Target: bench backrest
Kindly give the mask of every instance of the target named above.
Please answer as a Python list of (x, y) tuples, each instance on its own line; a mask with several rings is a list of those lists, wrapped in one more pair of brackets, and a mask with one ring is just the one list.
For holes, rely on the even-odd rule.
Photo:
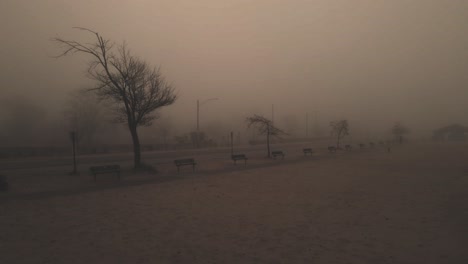
[(188, 158), (190, 159), (182, 159), (176, 160), (174, 161), (176, 165), (183, 165), (190, 164), (194, 164), (195, 162), (193, 158)]
[(230, 157), (233, 159), (245, 159), (246, 158), (245, 154), (234, 154)]

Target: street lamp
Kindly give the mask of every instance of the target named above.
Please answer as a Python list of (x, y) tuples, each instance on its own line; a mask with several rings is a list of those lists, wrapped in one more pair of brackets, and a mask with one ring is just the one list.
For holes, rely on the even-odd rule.
[(200, 107), (205, 104), (209, 102), (210, 101), (218, 100), (218, 98), (210, 98), (205, 100), (201, 102), (199, 101), (201, 100), (197, 100), (197, 140), (196, 138), (197, 144), (197, 149), (199, 146), (199, 117)]

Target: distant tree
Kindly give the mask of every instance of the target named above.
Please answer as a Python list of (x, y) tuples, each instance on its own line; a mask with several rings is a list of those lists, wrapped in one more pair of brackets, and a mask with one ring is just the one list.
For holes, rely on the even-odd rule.
[(174, 140), (175, 140), (177, 144), (184, 145), (188, 144), (190, 143), (189, 136), (186, 134), (178, 136), (174, 136)]
[(278, 128), (274, 126), (272, 121), (262, 116), (258, 115), (254, 115), (246, 118), (246, 121), (249, 128), (253, 126), (257, 128), (258, 132), (263, 135), (266, 135), (267, 143), (267, 149), (269, 159), (271, 157), (270, 148), (270, 136), (275, 136), (286, 135), (288, 134), (284, 132)]
[(397, 141), (401, 144), (403, 141), (403, 136), (410, 133), (410, 131), (407, 127), (403, 125), (399, 122), (396, 122), (392, 128), (391, 131), (392, 133), (395, 137)]
[(336, 136), (336, 148), (339, 149), (340, 149), (340, 140), (344, 137), (348, 135), (349, 135), (349, 128), (348, 121), (346, 120), (339, 120), (341, 121), (336, 121), (330, 122), (331, 132), (331, 134)]
[(158, 125), (157, 130), (156, 128), (155, 134), (159, 136), (165, 148), (167, 148), (169, 134), (173, 133), (174, 127), (172, 121), (173, 120), (169, 117), (165, 116), (166, 117), (161, 118), (157, 121)]
[(65, 103), (64, 116), (67, 130), (75, 132), (76, 138), (76, 143), (80, 146), (88, 147), (92, 145), (95, 136), (100, 124), (103, 120), (103, 110), (98, 101), (95, 94), (85, 90), (80, 90), (71, 92), (69, 100)]
[(47, 120), (47, 112), (43, 105), (29, 97), (19, 96), (12, 96), (0, 100), (0, 143), (4, 146), (8, 145), (19, 146), (42, 144), (47, 127), (45, 124)]
[(177, 97), (172, 86), (166, 83), (159, 70), (151, 67), (145, 62), (139, 58), (132, 55), (125, 44), (119, 45), (115, 50), (115, 45), (109, 40), (104, 38), (98, 33), (86, 28), (77, 28), (93, 34), (95, 38), (95, 43), (90, 43), (80, 42), (72, 40), (67, 40), (60, 38), (53, 38), (54, 41), (62, 46), (63, 52), (58, 57), (76, 53), (83, 53), (91, 57), (88, 67), (88, 77), (97, 82), (97, 86), (93, 89), (101, 99), (106, 99), (113, 103), (115, 114), (115, 121), (119, 122), (126, 123), (130, 132), (132, 138), (134, 154), (134, 167), (137, 168), (141, 166), (141, 154), (140, 143), (137, 130), (138, 126), (150, 126), (155, 118), (154, 112), (159, 108), (173, 104)]

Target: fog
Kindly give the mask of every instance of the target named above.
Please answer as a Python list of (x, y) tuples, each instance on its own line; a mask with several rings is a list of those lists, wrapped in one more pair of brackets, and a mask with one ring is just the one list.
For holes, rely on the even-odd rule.
[[(379, 1), (373, 0), (348, 1), (342, 0), (287, 0), (205, 0), (111, 1), (5, 0), (0, 2), (0, 31), (2, 36), (0, 74), (0, 123), (2, 128), (0, 145), (39, 145), (56, 144), (57, 137), (67, 139), (68, 134), (63, 115), (71, 92), (93, 85), (85, 74), (89, 57), (79, 54), (57, 59), (52, 57), (60, 53), (60, 47), (50, 39), (60, 37), (86, 42), (93, 37), (72, 27), (87, 27), (118, 43), (125, 41), (132, 52), (152, 65), (159, 66), (166, 79), (176, 87), (179, 98), (176, 103), (163, 109), (153, 127), (170, 126), (170, 138), (188, 133), (196, 128), (196, 102), (218, 97), (200, 107), (200, 129), (220, 139), (230, 131), (245, 133), (245, 117), (256, 113), (272, 118), (272, 107), (275, 123), (297, 137), (305, 136), (305, 117), (309, 115), (309, 127), (328, 135), (328, 122), (339, 119), (349, 119), (351, 134), (382, 139), (395, 122), (401, 122), (410, 128), (414, 138), (430, 137), (433, 129), (453, 123), (467, 124), (468, 98), (468, 1), (412, 0)], [(119, 139), (131, 143), (130, 138), (123, 132)], [(153, 137), (147, 136), (142, 143), (150, 143)]]

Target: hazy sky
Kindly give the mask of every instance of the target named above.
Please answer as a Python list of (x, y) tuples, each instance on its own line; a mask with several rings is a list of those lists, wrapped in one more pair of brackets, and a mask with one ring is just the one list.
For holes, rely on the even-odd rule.
[(270, 114), (271, 105), (275, 104), (275, 118), (280, 119), (290, 115), (304, 116), (305, 112), (316, 113), (324, 123), (337, 118), (347, 118), (361, 124), (373, 122), (382, 127), (399, 121), (425, 128), (433, 128), (445, 123), (459, 122), (467, 125), (468, 100), (468, 1), (464, 0), (269, 0), (127, 0), (76, 1), (40, 0), (2, 0), (0, 4), (1, 62), (0, 86), (2, 99), (21, 96), (31, 97), (55, 111), (61, 107), (70, 91), (90, 84), (84, 75), (87, 57), (79, 55), (56, 60), (49, 56), (59, 53), (59, 47), (49, 40), (56, 36), (84, 41), (92, 40), (91, 36), (72, 27), (88, 27), (117, 42), (126, 41), (132, 52), (154, 65), (160, 65), (164, 74), (177, 88), (180, 99), (164, 112), (189, 127), (194, 127), (196, 100), (216, 97), (220, 99), (202, 107), (205, 120), (217, 120), (231, 116), (238, 121), (250, 113)]

